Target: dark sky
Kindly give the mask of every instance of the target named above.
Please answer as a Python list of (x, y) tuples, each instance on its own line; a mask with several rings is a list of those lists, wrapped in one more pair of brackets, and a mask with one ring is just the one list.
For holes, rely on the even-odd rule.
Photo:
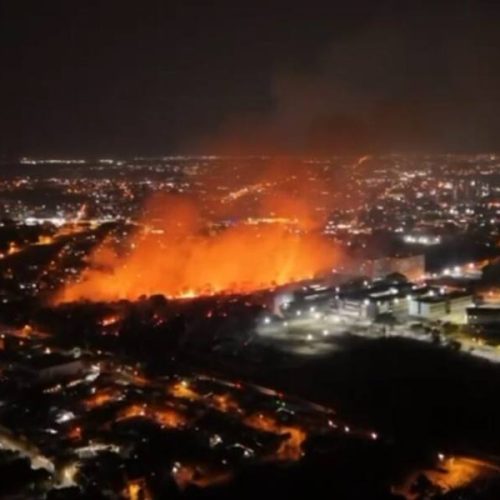
[(0, 0), (0, 153), (6, 155), (92, 155), (96, 154), (147, 155), (185, 152), (363, 153), (377, 151), (500, 150), (500, 1), (467, 0), (360, 0), (292, 2), (235, 0), (115, 1)]

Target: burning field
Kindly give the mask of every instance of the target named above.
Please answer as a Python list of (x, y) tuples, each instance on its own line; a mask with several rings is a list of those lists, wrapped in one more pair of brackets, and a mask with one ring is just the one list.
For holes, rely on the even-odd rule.
[(248, 224), (242, 219), (232, 224), (218, 225), (207, 214), (206, 206), (193, 198), (177, 195), (160, 196), (150, 200), (134, 233), (125, 244), (118, 245), (110, 240), (104, 242), (90, 255), (87, 267), (77, 282), (67, 285), (56, 298), (56, 302), (67, 302), (80, 300), (109, 301), (121, 299), (136, 300), (139, 296), (159, 294), (174, 298), (183, 298), (224, 293), (245, 293), (310, 278), (316, 274), (331, 268), (337, 260), (338, 252), (334, 244), (318, 233), (314, 227), (312, 212), (304, 201), (279, 194), (263, 201), (259, 212), (265, 222)]

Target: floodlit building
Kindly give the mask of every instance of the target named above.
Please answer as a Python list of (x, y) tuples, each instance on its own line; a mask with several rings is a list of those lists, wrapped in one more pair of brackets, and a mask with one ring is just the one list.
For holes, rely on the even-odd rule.
[(470, 293), (462, 292), (453, 292), (446, 294), (429, 294), (421, 297), (411, 298), (408, 302), (408, 315), (426, 319), (435, 320), (452, 314), (456, 316), (465, 316), (467, 308), (473, 305), (473, 297)]

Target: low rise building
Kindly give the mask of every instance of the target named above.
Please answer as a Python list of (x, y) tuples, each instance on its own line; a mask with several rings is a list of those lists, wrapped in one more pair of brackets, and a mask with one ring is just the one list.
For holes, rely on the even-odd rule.
[(452, 315), (455, 319), (461, 321), (465, 320), (466, 309), (473, 305), (473, 298), (472, 294), (465, 292), (460, 292), (457, 291), (449, 293), (430, 293), (424, 296), (411, 298), (408, 302), (408, 315), (431, 320), (446, 319)]

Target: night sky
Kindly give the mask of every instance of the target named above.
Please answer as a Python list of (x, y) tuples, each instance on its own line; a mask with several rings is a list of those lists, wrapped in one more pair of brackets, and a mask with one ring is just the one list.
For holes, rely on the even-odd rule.
[(152, 155), (175, 153), (253, 153), (322, 154), (403, 151), (500, 151), (500, 1), (433, 0), (366, 0), (336, 1), (280, 2), (266, 1), (104, 1), (0, 0), (0, 155)]

